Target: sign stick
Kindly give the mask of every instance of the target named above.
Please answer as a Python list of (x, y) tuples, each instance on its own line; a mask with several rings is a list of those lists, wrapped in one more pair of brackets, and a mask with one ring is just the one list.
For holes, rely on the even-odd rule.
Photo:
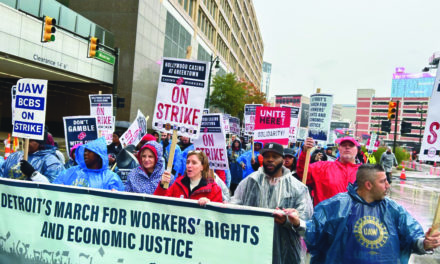
[(432, 227), (430, 232), (429, 235), (432, 235), (439, 229), (440, 225), (440, 195), (437, 204), (437, 206), (433, 221)]
[(24, 155), (23, 159), (27, 161), (28, 160), (28, 156), (29, 142), (29, 138), (27, 138), (25, 139), (24, 148)]
[(114, 171), (117, 165), (117, 162), (115, 162), (115, 163), (111, 169), (111, 171)]
[[(170, 172), (172, 171), (173, 162), (175, 153), (175, 150), (177, 142), (177, 130), (173, 130), (172, 142), (171, 144), (169, 156), (167, 166), (167, 171)], [(169, 185), (168, 183), (167, 183), (163, 185), (163, 186), (164, 189), (168, 189)]]
[(302, 182), (304, 184), (306, 184), (307, 179), (308, 169), (310, 161), (310, 157), (311, 149), (308, 149), (306, 153), (306, 158), (304, 168)]
[(251, 138), (251, 147), (252, 155), (252, 159), (255, 160), (254, 148), (254, 144), (253, 135)]

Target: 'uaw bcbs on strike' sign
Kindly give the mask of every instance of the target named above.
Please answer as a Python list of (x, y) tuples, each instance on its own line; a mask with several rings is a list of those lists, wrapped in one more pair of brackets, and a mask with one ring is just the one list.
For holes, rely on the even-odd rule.
[(162, 132), (170, 132), (170, 130), (177, 130), (178, 135), (194, 138), (198, 138), (204, 105), (208, 81), (209, 62), (195, 61), (171, 58), (164, 58), (161, 71), (159, 82), (156, 102), (153, 119), (153, 128)]
[(48, 80), (30, 79), (20, 79), (17, 83), (16, 89), (15, 108), (13, 119), (13, 137), (30, 138), (28, 139), (43, 140), (44, 138), (45, 114), (46, 109), (47, 89)]

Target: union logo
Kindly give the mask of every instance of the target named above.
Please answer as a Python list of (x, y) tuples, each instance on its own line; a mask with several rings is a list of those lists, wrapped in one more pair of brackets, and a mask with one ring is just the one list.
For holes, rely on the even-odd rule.
[(389, 237), (389, 235), (386, 228), (376, 217), (372, 216), (364, 216), (356, 221), (354, 228), (354, 233), (357, 240), (363, 247), (370, 249), (379, 249), (385, 245)]

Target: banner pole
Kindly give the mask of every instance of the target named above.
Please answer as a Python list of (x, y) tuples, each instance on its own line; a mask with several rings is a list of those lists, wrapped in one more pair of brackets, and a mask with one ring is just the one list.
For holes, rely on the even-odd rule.
[(24, 150), (24, 155), (23, 159), (27, 161), (28, 160), (28, 156), (29, 142), (29, 138), (26, 138), (25, 141), (24, 148), (23, 152)]
[(252, 155), (252, 159), (255, 160), (255, 158), (254, 155), (255, 157), (254, 150), (254, 144), (253, 135), (251, 138), (251, 147)]

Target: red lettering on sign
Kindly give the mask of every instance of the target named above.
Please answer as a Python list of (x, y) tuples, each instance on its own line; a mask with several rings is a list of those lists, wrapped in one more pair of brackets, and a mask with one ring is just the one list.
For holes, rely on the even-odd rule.
[(435, 130), (438, 130), (440, 128), (440, 124), (438, 122), (434, 122), (430, 124), (429, 130), (432, 135), (428, 135), (427, 140), (428, 144), (434, 144), (437, 140), (438, 135), (437, 134)]

